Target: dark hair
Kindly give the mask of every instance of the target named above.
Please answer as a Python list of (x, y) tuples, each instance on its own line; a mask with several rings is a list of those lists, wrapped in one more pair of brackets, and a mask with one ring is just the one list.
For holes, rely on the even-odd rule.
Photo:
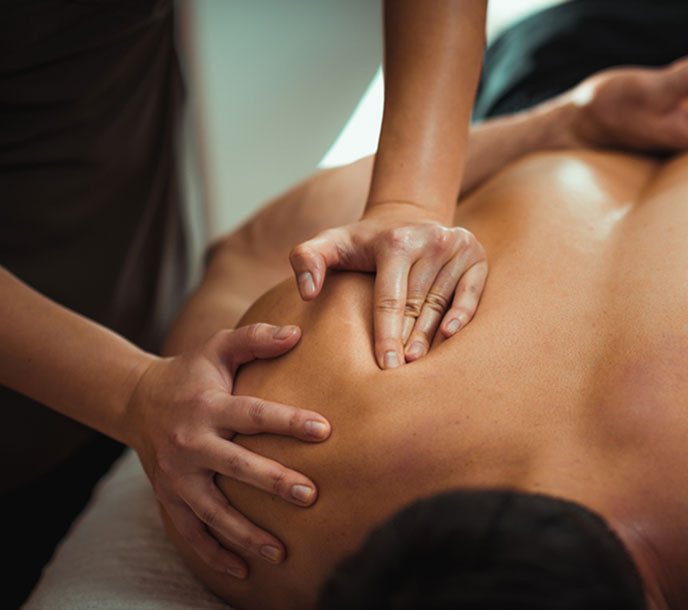
[(423, 499), (405, 508), (375, 530), (355, 554), (341, 563), (324, 586), (318, 606), (320, 610), (643, 610), (646, 606), (642, 582), (633, 561), (622, 543), (600, 516), (576, 503), (544, 495), (523, 493), (510, 490), (459, 490)]

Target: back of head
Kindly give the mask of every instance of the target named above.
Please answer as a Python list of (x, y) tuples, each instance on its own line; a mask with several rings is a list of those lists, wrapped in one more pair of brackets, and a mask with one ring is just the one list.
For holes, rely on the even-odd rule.
[(324, 587), (318, 607), (322, 610), (551, 610), (644, 610), (646, 606), (642, 582), (633, 562), (622, 543), (600, 516), (575, 503), (543, 495), (522, 493), (509, 490), (460, 490), (424, 499), (402, 510), (372, 533), (361, 549), (337, 568)]

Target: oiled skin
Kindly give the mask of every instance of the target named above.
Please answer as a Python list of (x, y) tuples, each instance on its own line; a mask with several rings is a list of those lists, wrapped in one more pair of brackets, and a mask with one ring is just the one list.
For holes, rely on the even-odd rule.
[[(529, 156), (500, 172), (457, 208), (455, 223), (472, 231), (485, 247), (491, 270), (477, 315), (468, 327), (415, 363), (383, 373), (375, 363), (371, 344), (372, 276), (340, 273), (327, 278), (324, 293), (311, 304), (301, 302), (291, 281), (278, 286), (257, 302), (241, 322), (298, 323), (304, 331), (300, 345), (277, 361), (257, 361), (241, 370), (234, 391), (320, 411), (332, 423), (334, 433), (326, 443), (314, 445), (276, 436), (242, 437), (238, 442), (310, 476), (319, 486), (319, 499), (311, 509), (300, 508), (224, 478), (218, 482), (240, 511), (284, 541), (289, 558), (279, 567), (249, 557), (250, 577), (244, 582), (211, 571), (170, 532), (199, 578), (240, 610), (312, 609), (318, 589), (340, 557), (356, 548), (370, 528), (417, 497), (460, 486), (505, 486), (554, 494), (583, 502), (616, 524), (687, 541), (688, 476), (684, 448), (688, 433), (688, 280), (688, 154), (664, 162), (626, 154), (578, 151)], [(671, 560), (678, 566), (686, 560), (679, 551)]]

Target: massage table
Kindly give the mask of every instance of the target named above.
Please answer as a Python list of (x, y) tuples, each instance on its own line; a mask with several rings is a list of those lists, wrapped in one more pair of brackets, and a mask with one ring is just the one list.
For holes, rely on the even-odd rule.
[(230, 606), (209, 591), (195, 578), (178, 554), (164, 531), (152, 490), (136, 454), (128, 449), (99, 483), (88, 506), (76, 521), (44, 571), (39, 583), (21, 610), (231, 610)]

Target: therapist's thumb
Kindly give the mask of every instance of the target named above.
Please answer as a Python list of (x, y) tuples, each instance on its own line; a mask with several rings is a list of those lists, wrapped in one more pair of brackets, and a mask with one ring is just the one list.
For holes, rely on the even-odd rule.
[(290, 262), (295, 275), (299, 292), (302, 298), (307, 301), (315, 298), (321, 291), (327, 269), (340, 267), (341, 261), (341, 251), (349, 245), (346, 234), (340, 229), (331, 229), (322, 232), (311, 239), (293, 248), (289, 256)]
[(267, 359), (280, 356), (294, 347), (301, 337), (301, 331), (299, 327), (292, 325), (279, 326), (263, 323), (259, 323), (241, 327), (232, 331), (220, 331), (211, 341), (216, 352), (229, 368), (233, 376), (240, 365), (256, 359)]

